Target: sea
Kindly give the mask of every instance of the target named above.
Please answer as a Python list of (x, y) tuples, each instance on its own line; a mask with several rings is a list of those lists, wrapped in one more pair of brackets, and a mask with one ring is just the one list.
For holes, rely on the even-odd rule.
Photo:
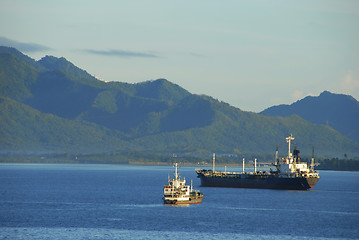
[[(0, 239), (202, 239), (359, 239), (359, 172), (320, 171), (320, 179), (316, 186), (307, 191), (294, 191), (278, 190), (200, 187), (200, 181), (195, 172), (196, 166), (184, 166), (179, 169), (180, 176), (185, 178), (188, 184), (193, 180), (193, 187), (203, 192), (204, 198), (201, 204), (175, 206), (162, 204), (163, 186), (168, 183), (168, 176), (173, 177), (174, 166), (105, 165), (49, 164), (0, 164)], [(227, 171), (241, 171), (241, 169), (227, 167)]]

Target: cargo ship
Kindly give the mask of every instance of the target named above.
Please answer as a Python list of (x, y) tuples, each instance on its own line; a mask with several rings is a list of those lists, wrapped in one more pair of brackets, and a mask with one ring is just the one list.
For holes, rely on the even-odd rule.
[(291, 142), (295, 138), (291, 135), (286, 138), (288, 145), (288, 156), (281, 159), (278, 158), (278, 148), (277, 146), (275, 157), (275, 162), (271, 164), (276, 168), (274, 170), (270, 169), (270, 171), (257, 171), (257, 162), (255, 158), (254, 163), (254, 172), (245, 172), (245, 159), (243, 159), (243, 167), (242, 172), (215, 171), (215, 154), (213, 154), (213, 169), (209, 170), (196, 170), (196, 172), (201, 181), (201, 186), (206, 187), (222, 187), (245, 188), (279, 189), (290, 190), (307, 190), (315, 186), (319, 179), (319, 174), (314, 169), (314, 147), (313, 149), (311, 163), (309, 167), (308, 167), (306, 162), (301, 162), (299, 154), (301, 152), (295, 148), (291, 154)]
[(178, 174), (177, 169), (178, 165), (179, 164), (175, 163), (175, 175), (173, 179), (168, 179), (168, 185), (164, 185), (164, 193), (163, 198), (164, 204), (194, 204), (201, 203), (203, 198), (203, 194), (198, 190), (194, 190), (193, 187), (192, 180), (191, 182), (191, 186), (187, 185), (186, 186), (186, 182), (185, 177), (182, 181)]

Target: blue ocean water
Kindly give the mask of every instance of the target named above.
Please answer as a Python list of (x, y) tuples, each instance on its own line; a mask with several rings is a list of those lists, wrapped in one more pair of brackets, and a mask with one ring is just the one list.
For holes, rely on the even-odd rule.
[(52, 165), (30, 164), (0, 164), (0, 239), (359, 239), (359, 172), (320, 171), (321, 179), (311, 191), (293, 191), (254, 189), (210, 188), (201, 187), (193, 167), (180, 167), (180, 175), (185, 178), (189, 184), (192, 178), (194, 187), (202, 191), (204, 195), (203, 203), (184, 206), (168, 206), (162, 204), (163, 185), (167, 183), (168, 175), (173, 175), (174, 168), (170, 166), (95, 165), (74, 165), (56, 164)]

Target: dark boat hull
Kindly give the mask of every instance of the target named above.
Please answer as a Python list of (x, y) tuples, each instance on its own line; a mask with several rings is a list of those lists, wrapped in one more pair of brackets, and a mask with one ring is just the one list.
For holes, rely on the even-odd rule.
[(272, 189), (295, 190), (306, 190), (312, 187), (318, 182), (319, 178), (311, 177), (291, 177), (293, 178), (285, 177), (279, 177), (276, 175), (256, 175), (242, 174), (235, 176), (218, 176), (206, 175), (197, 172), (198, 176), (201, 180), (201, 186), (206, 187), (221, 187), (244, 188), (249, 188)]

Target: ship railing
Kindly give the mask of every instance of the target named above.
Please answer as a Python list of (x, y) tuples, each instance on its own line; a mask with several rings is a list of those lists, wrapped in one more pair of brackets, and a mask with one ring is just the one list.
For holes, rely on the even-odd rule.
[(175, 193), (171, 194), (173, 193), (168, 194), (164, 194), (164, 197), (177, 197), (185, 195), (183, 193), (179, 193), (177, 192)]
[(199, 190), (194, 190), (194, 189), (190, 192), (194, 193), (192, 192), (198, 193), (201, 191)]

